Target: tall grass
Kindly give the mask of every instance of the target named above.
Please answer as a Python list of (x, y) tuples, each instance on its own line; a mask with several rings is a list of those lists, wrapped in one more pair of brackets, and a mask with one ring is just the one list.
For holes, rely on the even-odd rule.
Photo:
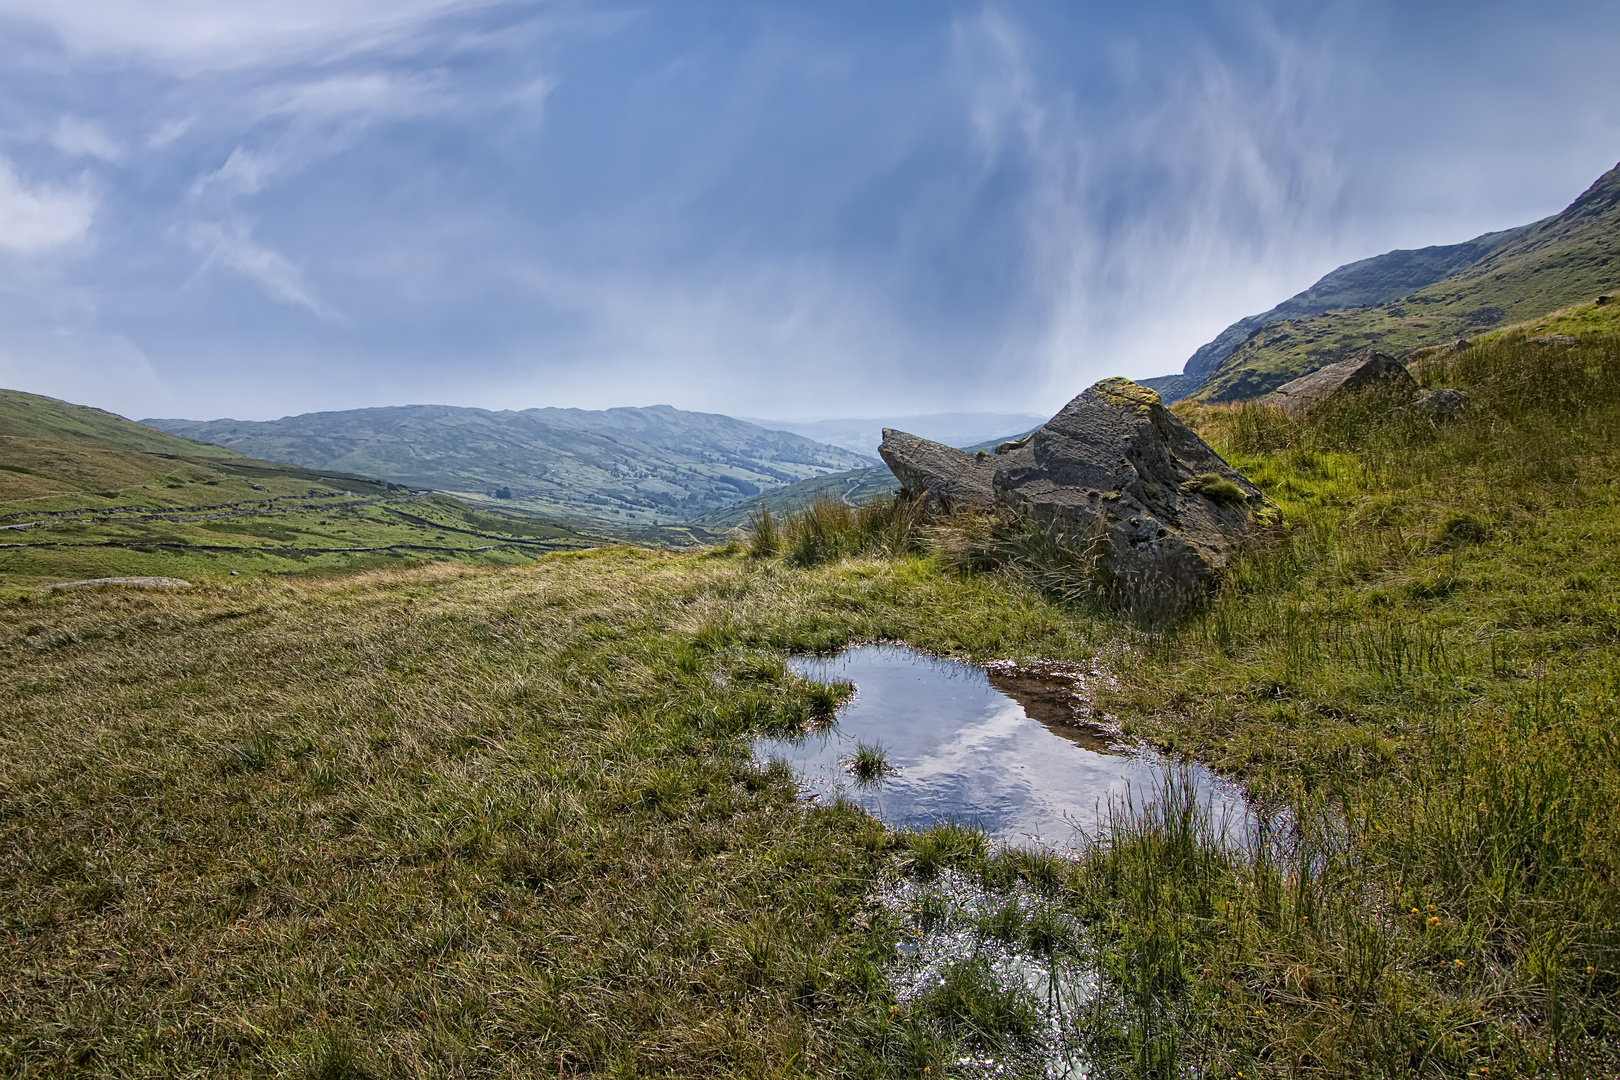
[[(1609, 1076), (1620, 1070), (1620, 679), (1615, 597), (1620, 594), (1620, 339), (1600, 334), (1571, 346), (1537, 344), (1517, 335), (1424, 357), (1417, 371), (1424, 386), (1460, 386), (1472, 399), (1462, 416), (1437, 424), (1396, 393), (1362, 394), (1296, 420), (1262, 403), (1182, 409), (1200, 432), (1280, 503), (1286, 517), (1239, 557), (1214, 601), (1149, 639), (1118, 703), (1131, 729), (1240, 773), (1263, 800), (1286, 808), (1290, 829), (1241, 850), (1222, 845), (1204, 825), (1193, 830), (1202, 858), (1186, 862), (1187, 832), (1163, 817), (1123, 815), (1085, 865), (1086, 892), (1112, 975), (1100, 1053), (1127, 1074), (1464, 1075)], [(1147, 970), (1176, 975), (1145, 985)]]
[(809, 567), (854, 555), (873, 554), (900, 555), (918, 549), (923, 516), (920, 503), (901, 495), (872, 500), (855, 507), (822, 494), (802, 508), (787, 511), (779, 524), (766, 507), (751, 517), (750, 551), (758, 557), (782, 552), (793, 565)]

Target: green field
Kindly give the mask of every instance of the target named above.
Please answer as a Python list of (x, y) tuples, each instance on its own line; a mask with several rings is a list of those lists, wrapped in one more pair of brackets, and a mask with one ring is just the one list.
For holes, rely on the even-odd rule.
[[(484, 568), (457, 561), (336, 575), (211, 579), (188, 591), (11, 589), (0, 601), (0, 956), (11, 977), (0, 1001), (0, 1069), (13, 1076), (949, 1076), (965, 1053), (1001, 1059), (1008, 1073), (1038, 1075), (1029, 1008), (966, 961), (936, 993), (898, 1002), (888, 980), (902, 921), (872, 899), (887, 883), (951, 868), (993, 890), (1024, 889), (982, 931), (1091, 965), (1103, 977), (1086, 1028), (1098, 1076), (1612, 1076), (1620, 1066), (1620, 610), (1620, 337), (1594, 333), (1575, 345), (1537, 345), (1521, 332), (1430, 360), (1421, 377), (1472, 393), (1470, 413), (1441, 429), (1369, 397), (1293, 422), (1266, 406), (1182, 406), (1182, 412), (1282, 506), (1284, 521), (1249, 547), (1218, 595), (1167, 623), (1123, 618), (1063, 587), (1065, 569), (1009, 522), (922, 522), (882, 503), (793, 515), (765, 555), (740, 544), (683, 553), (612, 547)], [(1168, 816), (1127, 813), (1076, 858), (991, 852), (970, 828), (897, 834), (850, 806), (805, 804), (788, 774), (750, 761), (749, 738), (825, 719), (841, 693), (791, 676), (786, 655), (874, 639), (972, 659), (1107, 659), (1119, 684), (1097, 703), (1134, 735), (1219, 766), (1282, 816), (1276, 837), (1233, 848), (1186, 802)]]

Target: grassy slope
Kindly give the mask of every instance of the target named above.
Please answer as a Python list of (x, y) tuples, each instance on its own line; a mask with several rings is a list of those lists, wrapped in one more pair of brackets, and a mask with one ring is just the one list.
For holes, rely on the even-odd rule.
[(509, 563), (548, 551), (600, 542), (566, 528), (529, 518), (475, 512), (445, 496), (420, 497), (382, 481), (252, 460), (226, 449), (198, 444), (104, 413), (32, 395), (6, 392), (0, 401), (0, 527), (0, 561), (0, 584), (12, 586), (102, 576), (170, 576), (189, 580), (239, 573), (349, 570), (405, 558), (464, 558)]
[(493, 570), (450, 565), (162, 594), (29, 594), (0, 599), (0, 955), (17, 977), (0, 1004), (0, 1061), (9, 1073), (389, 1075), (944, 1075), (955, 1055), (921, 1009), (891, 1006), (881, 973), (898, 929), (864, 901), (885, 874), (938, 862), (941, 837), (889, 835), (846, 806), (806, 807), (784, 775), (747, 764), (746, 733), (801, 724), (828, 700), (784, 671), (783, 652), (886, 637), (975, 658), (1115, 656), (1122, 684), (1107, 704), (1131, 730), (1220, 763), (1293, 812), (1304, 840), (1236, 852), (1199, 839), (1196, 816), (1127, 821), (1076, 863), (955, 851), (964, 872), (1029, 878), (1086, 922), (1086, 947), (1107, 977), (1091, 1030), (1107, 1075), (1614, 1075), (1620, 927), (1620, 635), (1620, 338), (1545, 347), (1508, 335), (1425, 368), (1423, 378), (1471, 391), (1472, 415), (1439, 431), (1369, 400), (1294, 426), (1268, 407), (1182, 408), (1283, 506), (1287, 523), (1248, 554), (1207, 610), (1153, 635), (1052, 603), (1007, 577), (943, 573), (934, 556), (871, 554), (808, 567), (727, 549), (684, 554), (608, 549)]
[(776, 490), (744, 499), (698, 519), (696, 523), (707, 528), (720, 530), (747, 525), (750, 516), (765, 506), (778, 515), (803, 507), (821, 496), (858, 503), (894, 493), (897, 482), (886, 465), (845, 471), (798, 482)]
[(115, 414), (42, 396), (0, 388), (0, 436), (7, 436), (93, 444), (107, 448), (191, 458), (224, 459), (241, 458), (241, 453), (226, 448), (181, 437), (131, 421)]
[(1390, 303), (1327, 313), (1313, 318), (1269, 324), (1232, 351), (1192, 398), (1217, 403), (1256, 397), (1297, 376), (1371, 345), (1395, 354), (1475, 335), (1494, 326), (1534, 319), (1577, 302), (1620, 290), (1620, 171), (1619, 167), (1603, 175), (1565, 211), (1540, 223), (1488, 257), (1457, 274)]

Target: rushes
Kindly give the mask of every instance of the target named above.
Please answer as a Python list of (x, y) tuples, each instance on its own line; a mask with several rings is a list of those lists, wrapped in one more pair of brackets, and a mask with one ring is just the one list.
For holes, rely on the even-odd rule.
[(779, 524), (767, 507), (750, 516), (750, 554), (761, 557), (783, 552), (791, 563), (807, 568), (853, 555), (902, 554), (917, 549), (921, 512), (918, 504), (902, 495), (873, 500), (855, 507), (823, 495), (798, 510), (789, 510)]

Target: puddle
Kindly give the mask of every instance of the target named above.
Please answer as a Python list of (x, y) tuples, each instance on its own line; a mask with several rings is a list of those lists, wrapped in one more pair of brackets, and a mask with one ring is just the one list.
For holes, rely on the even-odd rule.
[[(784, 759), (814, 795), (829, 799), (841, 794), (892, 826), (922, 829), (946, 820), (981, 826), (995, 843), (1067, 849), (1098, 830), (1110, 802), (1131, 795), (1138, 805), (1152, 798), (1170, 767), (1187, 778), (1217, 824), (1227, 820), (1234, 834), (1245, 831), (1249, 811), (1240, 791), (1202, 767), (1178, 763), (1154, 752), (1120, 745), (1106, 729), (1084, 723), (1081, 716), (1087, 682), (1102, 677), (1098, 672), (978, 666), (934, 658), (898, 645), (856, 646), (832, 657), (795, 657), (788, 663), (800, 675), (823, 682), (849, 681), (857, 687), (855, 697), (839, 710), (836, 724), (794, 740), (760, 739), (754, 749), (759, 760)], [(882, 746), (890, 771), (874, 783), (859, 784), (848, 768), (859, 744)]]

